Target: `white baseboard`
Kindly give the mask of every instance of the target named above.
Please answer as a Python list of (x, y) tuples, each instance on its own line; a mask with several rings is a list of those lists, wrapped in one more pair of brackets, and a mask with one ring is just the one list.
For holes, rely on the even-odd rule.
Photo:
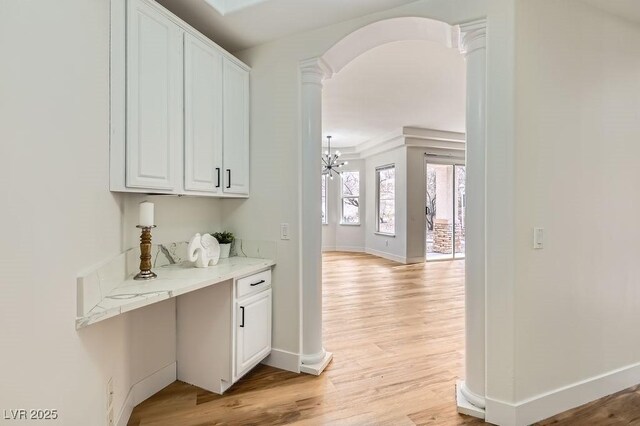
[(299, 354), (283, 350), (277, 349), (272, 349), (271, 354), (261, 362), (266, 365), (267, 365), (284, 370), (293, 372), (300, 373), (300, 365), (301, 363)]
[(315, 364), (301, 364), (299, 368), (300, 372), (317, 376), (320, 375), (332, 360), (333, 358), (333, 353), (327, 351), (324, 356), (322, 360)]
[(334, 251), (349, 252), (355, 252), (362, 253), (366, 252), (364, 247), (356, 246), (336, 246)]
[(134, 407), (175, 381), (177, 377), (176, 370), (177, 364), (174, 362), (159, 370), (137, 383), (133, 385), (129, 391), (122, 408), (116, 424), (119, 426), (126, 426), (128, 422)]
[(116, 426), (126, 426), (131, 416), (133, 409), (136, 405), (133, 400), (134, 396), (133, 388), (131, 388), (128, 393), (127, 397), (122, 407), (119, 415), (116, 422)]
[(335, 251), (344, 252), (352, 252), (365, 253), (366, 251), (364, 247), (356, 246), (326, 246), (322, 247), (322, 252), (331, 252)]
[(487, 398), (486, 413), (486, 421), (499, 425), (518, 426), (531, 424), (587, 403), (612, 394), (640, 383), (640, 362), (563, 387), (519, 402), (514, 404)]
[(366, 248), (366, 253), (370, 254), (390, 260), (401, 263), (405, 264), (408, 262), (407, 261), (406, 257), (400, 256), (390, 253), (380, 251), (369, 248)]
[(464, 383), (461, 379), (456, 382), (456, 399), (457, 411), (462, 414), (482, 419), (486, 418), (485, 417), (485, 410), (474, 405), (466, 398), (462, 390)]

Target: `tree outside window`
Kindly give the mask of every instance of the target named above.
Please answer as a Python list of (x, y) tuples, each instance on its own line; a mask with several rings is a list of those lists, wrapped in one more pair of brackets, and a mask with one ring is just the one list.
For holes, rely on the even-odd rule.
[(376, 169), (377, 195), (377, 232), (394, 235), (395, 233), (395, 166), (392, 165)]
[(360, 187), (359, 172), (341, 172), (342, 190), (341, 189), (342, 196), (342, 224), (356, 225), (360, 223), (359, 200), (359, 191)]

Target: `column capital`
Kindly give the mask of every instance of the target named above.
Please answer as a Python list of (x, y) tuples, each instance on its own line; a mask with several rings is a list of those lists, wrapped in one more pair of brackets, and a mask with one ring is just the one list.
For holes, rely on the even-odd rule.
[(322, 86), (323, 80), (331, 78), (333, 76), (333, 72), (331, 68), (323, 58), (319, 57), (308, 59), (300, 62), (300, 70), (302, 78), (302, 84), (316, 84)]
[(464, 23), (459, 25), (460, 33), (459, 50), (466, 57), (477, 50), (486, 48), (486, 36), (487, 22), (485, 18)]

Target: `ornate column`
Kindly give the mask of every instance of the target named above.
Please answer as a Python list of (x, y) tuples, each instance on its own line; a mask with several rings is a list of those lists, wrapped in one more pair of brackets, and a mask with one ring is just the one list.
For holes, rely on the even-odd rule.
[(466, 60), (467, 72), (466, 141), (466, 193), (467, 197), (466, 216), (465, 317), (466, 322), (465, 373), (465, 380), (458, 384), (458, 410), (466, 414), (484, 417), (485, 397), (485, 272), (486, 256), (485, 249), (486, 207), (485, 203), (486, 197), (486, 80), (486, 19), (460, 24), (460, 49)]
[(302, 350), (300, 371), (311, 374), (320, 374), (332, 358), (332, 354), (324, 350), (322, 342), (322, 281), (321, 246), (322, 242), (321, 207), (321, 196), (322, 108), (322, 81), (328, 73), (328, 68), (320, 57), (300, 62), (301, 78), (301, 151), (300, 172), (301, 180), (300, 229), (301, 268)]

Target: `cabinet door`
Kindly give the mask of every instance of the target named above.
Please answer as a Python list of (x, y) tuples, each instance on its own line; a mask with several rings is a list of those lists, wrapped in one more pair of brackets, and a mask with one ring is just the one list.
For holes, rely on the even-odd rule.
[(224, 135), (223, 154), (224, 176), (224, 192), (232, 194), (249, 194), (249, 76), (248, 72), (225, 58), (223, 74), (224, 78), (223, 93), (224, 103), (223, 109), (224, 113)]
[(236, 326), (237, 330), (236, 337), (236, 357), (235, 372), (236, 380), (270, 353), (271, 349), (271, 294), (272, 290), (268, 289), (244, 300), (236, 303)]
[(194, 36), (187, 33), (185, 37), (185, 160), (185, 190), (201, 191), (215, 193), (222, 192), (222, 56), (217, 51)]
[(182, 30), (157, 9), (148, 5), (144, 0), (130, 0), (127, 19), (127, 102), (126, 147), (126, 183), (127, 187), (155, 189), (165, 192), (176, 191), (179, 177), (177, 168), (183, 140), (182, 129)]

